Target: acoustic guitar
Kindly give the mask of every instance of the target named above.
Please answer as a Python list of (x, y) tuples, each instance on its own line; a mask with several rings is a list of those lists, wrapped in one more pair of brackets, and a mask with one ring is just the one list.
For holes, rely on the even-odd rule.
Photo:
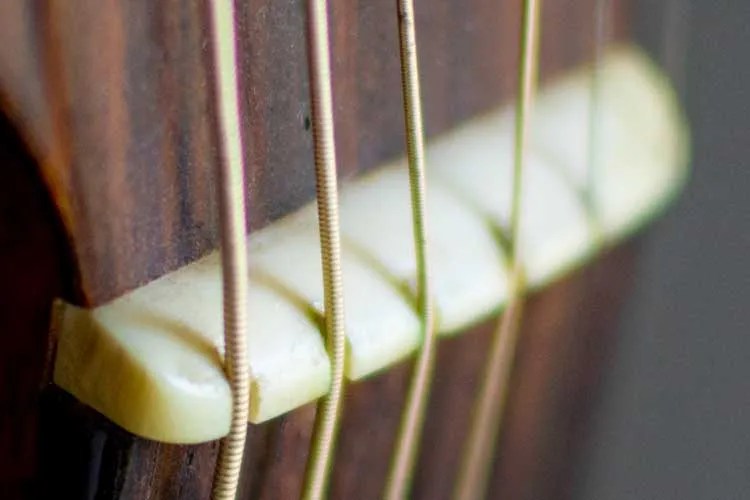
[[(236, 498), (565, 498), (572, 455), (586, 431), (586, 415), (632, 273), (638, 235), (680, 192), (690, 151), (686, 125), (667, 73), (632, 38), (632, 2), (621, 0), (453, 0), (388, 2), (296, 0), (98, 1), (40, 2), (5, 0), (0, 8), (0, 494), (4, 498), (186, 499), (235, 496), (215, 488), (231, 470), (231, 445), (240, 446)], [(230, 345), (224, 336), (236, 326), (240, 341)], [(230, 165), (245, 167), (232, 178)], [(231, 321), (246, 317), (246, 328)]]

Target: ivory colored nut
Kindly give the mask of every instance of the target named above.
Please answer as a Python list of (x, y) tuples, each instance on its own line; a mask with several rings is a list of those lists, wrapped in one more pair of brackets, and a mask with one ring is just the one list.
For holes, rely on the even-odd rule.
[[(520, 254), (531, 288), (539, 288), (593, 255), (596, 227), (609, 242), (619, 241), (657, 213), (682, 185), (688, 153), (686, 128), (672, 92), (659, 71), (634, 47), (621, 47), (606, 55), (601, 74), (602, 98), (599, 114), (600, 161), (594, 177), (594, 213), (589, 212), (581, 195), (587, 178), (591, 75), (584, 69), (575, 71), (541, 90), (536, 106), (530, 153), (524, 177), (520, 237)], [(54, 382), (132, 433), (156, 440), (177, 443), (194, 443), (218, 438), (229, 432), (230, 392), (223, 371), (221, 268), (217, 252), (102, 306), (89, 310), (62, 305)], [(427, 220), (429, 255), (438, 324), (441, 333), (456, 333), (504, 305), (508, 283), (502, 246), (497, 237), (506, 225), (509, 213), (513, 133), (512, 110), (504, 108), (466, 122), (427, 145)], [(251, 374), (251, 422), (262, 422), (319, 398), (328, 390), (330, 365), (319, 329), (324, 310), (316, 211), (311, 205), (250, 236), (250, 278), (248, 355)], [(413, 286), (416, 274), (406, 162), (401, 159), (343, 187), (341, 195), (345, 321), (350, 359), (346, 375), (354, 381), (385, 369), (412, 353), (418, 346), (419, 326), (414, 309)]]

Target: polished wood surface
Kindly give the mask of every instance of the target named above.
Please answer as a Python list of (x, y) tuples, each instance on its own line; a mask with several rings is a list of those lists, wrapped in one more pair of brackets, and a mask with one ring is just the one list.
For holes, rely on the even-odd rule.
[[(586, 409), (599, 382), (599, 367), (607, 358), (620, 302), (629, 285), (633, 260), (633, 244), (610, 251), (596, 262), (530, 299), (514, 373), (508, 413), (489, 492), (490, 497), (520, 499), (565, 498), (571, 458), (580, 442), (586, 423)], [(138, 438), (120, 429), (58, 389), (48, 389), (43, 397), (42, 448), (43, 461), (37, 486), (44, 496), (67, 490), (77, 498), (208, 498), (217, 449), (216, 443), (188, 446), (166, 445)], [(462, 335), (440, 341), (437, 377), (426, 426), (423, 446), (414, 485), (413, 498), (435, 499), (450, 498), (471, 407), (494, 322), (489, 321)], [(331, 498), (381, 498), (411, 365), (410, 361), (349, 388), (332, 483)], [(315, 407), (308, 405), (273, 421), (249, 428), (240, 498), (299, 498)]]
[[(209, 491), (217, 445), (169, 446), (140, 439), (120, 430), (47, 383), (56, 340), (48, 332), (50, 304), (55, 295), (83, 305), (98, 305), (215, 249), (218, 239), (214, 170), (217, 157), (206, 12), (199, 0), (34, 2), (6, 0), (0, 16), (0, 306), (0, 498), (57, 496), (62, 492), (97, 498), (201, 498)], [(605, 311), (616, 307), (622, 284), (618, 262), (629, 260), (627, 251), (535, 298), (528, 315), (529, 340), (524, 343), (504, 449), (515, 447), (499, 464), (500, 489), (558, 484), (564, 454), (584, 398), (579, 392), (595, 384), (594, 368), (606, 338)], [(314, 194), (302, 0), (237, 2), (250, 225), (253, 230), (309, 201)], [(418, 2), (417, 21), (427, 134), (431, 136), (513, 96), (520, 7), (516, 1), (453, 0), (438, 3)], [(390, 2), (332, 1), (332, 30), (335, 114), (341, 175), (346, 178), (404, 152), (395, 7)], [(385, 473), (409, 368), (402, 365), (350, 390), (333, 486), (334, 497), (377, 496)], [(417, 496), (434, 499), (452, 477), (488, 330), (487, 326), (442, 343), (438, 377), (416, 489)], [(263, 498), (291, 498), (299, 491), (314, 408), (308, 407), (251, 430), (243, 492)], [(593, 0), (562, 0), (545, 3), (542, 48), (543, 79), (591, 56)], [(614, 2), (615, 36), (627, 36), (627, 2)], [(549, 429), (546, 434), (533, 433), (531, 424)]]
[(65, 289), (73, 283), (71, 262), (67, 257), (63, 230), (55, 209), (36, 171), (35, 163), (6, 118), (0, 115), (0, 395), (0, 498), (15, 498), (20, 488), (34, 477), (37, 464), (39, 401), (41, 391), (48, 382), (52, 346), (48, 339), (51, 300), (69, 291)]
[[(98, 305), (199, 257), (217, 245), (214, 168), (217, 157), (208, 28), (202, 2), (113, 1), (33, 2), (9, 0), (0, 21), (0, 94), (3, 105), (30, 146), (66, 228), (78, 266), (81, 301)], [(237, 3), (243, 125), (249, 182), (248, 201), (250, 225), (253, 229), (303, 204), (314, 196), (303, 2), (256, 0)], [(518, 1), (459, 0), (419, 4), (417, 18), (426, 130), (430, 136), (511, 97), (516, 77), (519, 5)], [(405, 149), (399, 79), (396, 9), (390, 2), (332, 1), (332, 36), (335, 119), (342, 176), (348, 176), (402, 153)], [(543, 77), (590, 58), (594, 0), (550, 1), (544, 10), (542, 57)], [(625, 8), (615, 9), (619, 35), (625, 30)]]

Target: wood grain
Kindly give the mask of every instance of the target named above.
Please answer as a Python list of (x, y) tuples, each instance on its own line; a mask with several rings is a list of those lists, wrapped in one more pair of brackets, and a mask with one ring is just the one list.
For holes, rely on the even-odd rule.
[(7, 119), (0, 114), (0, 498), (13, 498), (23, 487), (23, 479), (34, 477), (37, 441), (38, 396), (46, 380), (51, 347), (48, 338), (51, 300), (65, 292), (65, 286), (72, 283), (70, 274), (71, 264), (67, 257), (61, 224), (36, 169), (35, 164)]
[[(118, 429), (47, 384), (54, 338), (48, 335), (50, 303), (56, 295), (83, 305), (98, 305), (193, 260), (218, 245), (214, 171), (217, 158), (210, 52), (205, 10), (201, 0), (71, 0), (67, 2), (4, 0), (0, 17), (0, 278), (0, 498), (47, 497), (69, 492), (73, 498), (200, 498), (209, 490), (216, 444), (180, 448), (141, 440)], [(314, 194), (302, 0), (250, 0), (237, 3), (243, 120), (250, 229), (255, 229), (309, 201)], [(452, 0), (441, 2), (417, 2), (417, 21), (427, 134), (433, 135), (513, 97), (520, 4), (514, 0)], [(335, 115), (341, 175), (344, 180), (404, 151), (397, 51), (395, 6), (388, 2), (331, 1)], [(333, 496), (375, 495), (384, 473), (409, 367), (401, 366), (354, 388), (349, 396)], [(456, 444), (462, 435), (465, 415), (456, 414), (472, 392), (486, 334), (480, 330), (444, 344), (432, 418), (428, 423), (428, 446), (418, 478), (417, 496), (431, 497), (450, 476)], [(528, 398), (542, 398), (553, 410), (550, 421), (526, 420), (564, 432), (575, 427), (578, 376), (563, 377), (553, 392), (544, 376), (573, 368), (581, 352), (596, 356), (599, 336), (582, 335), (584, 345), (570, 341), (563, 359), (550, 359), (550, 346), (572, 334), (565, 308), (587, 296), (587, 286), (569, 285), (545, 306), (532, 307), (532, 323), (548, 321), (550, 340), (528, 350), (547, 353), (531, 382), (517, 382)], [(243, 492), (253, 498), (291, 498), (298, 493), (314, 409), (310, 407), (251, 431)], [(590, 58), (593, 0), (557, 0), (544, 3), (542, 78)], [(614, 15), (615, 37), (627, 36), (627, 2), (617, 1)], [(507, 476), (531, 478), (552, 473), (537, 464)], [(540, 451), (558, 438), (556, 431), (533, 442)], [(513, 436), (531, 432), (531, 428), (510, 424)], [(555, 457), (562, 457), (569, 443), (556, 443)], [(567, 395), (566, 404), (552, 397), (557, 393)]]
[[(513, 374), (513, 386), (489, 493), (489, 498), (538, 499), (566, 499), (571, 456), (579, 445), (586, 422), (586, 409), (599, 382), (600, 365), (607, 359), (614, 331), (612, 326), (632, 275), (633, 245), (627, 245), (610, 252), (593, 264), (530, 299)], [(39, 482), (45, 493), (67, 491), (75, 498), (123, 499), (179, 499), (208, 498), (217, 448), (215, 442), (194, 446), (165, 445), (133, 437), (56, 388), (46, 392), (45, 420), (42, 426), (44, 464)], [(494, 324), (493, 319), (460, 336), (440, 341), (437, 373), (412, 498), (450, 499), (473, 399)], [(349, 388), (332, 481), (331, 498), (380, 499), (412, 362), (408, 362)], [(279, 499), (299, 498), (315, 407), (309, 405), (273, 421), (249, 428), (240, 498)]]
[[(195, 259), (217, 246), (214, 173), (217, 156), (209, 42), (205, 8), (199, 0), (31, 2), (8, 0), (7, 15), (0, 17), (0, 103), (13, 120), (37, 161), (68, 233), (79, 270), (80, 300), (87, 304), (100, 304)], [(249, 225), (255, 229), (310, 200), (314, 194), (303, 9), (302, 0), (252, 0), (238, 3), (237, 16), (245, 154), (248, 167)], [(418, 2), (417, 19), (426, 129), (431, 136), (512, 96), (516, 74), (519, 5), (517, 1), (457, 0), (436, 3)], [(404, 152), (395, 7), (387, 2), (357, 2), (338, 0), (332, 2), (332, 55), (339, 162), (344, 178)], [(560, 0), (546, 4), (543, 22), (543, 78), (589, 58), (593, 0)], [(618, 36), (624, 29), (624, 7), (616, 9)]]

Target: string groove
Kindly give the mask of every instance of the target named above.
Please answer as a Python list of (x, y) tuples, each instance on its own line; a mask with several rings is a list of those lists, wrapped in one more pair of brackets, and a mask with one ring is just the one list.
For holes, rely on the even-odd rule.
[(397, 0), (401, 76), (404, 116), (406, 133), (413, 234), (417, 272), (417, 310), (420, 317), (422, 340), (416, 359), (397, 438), (384, 497), (389, 500), (407, 498), (419, 448), (426, 409), (429, 397), (435, 362), (436, 340), (432, 299), (430, 292), (430, 275), (428, 265), (428, 245), (426, 223), (426, 191), (423, 124), (413, 0)]
[(542, 0), (524, 0), (520, 46), (520, 60), (516, 109), (511, 208), (510, 213), (508, 258), (510, 282), (508, 305), (497, 326), (492, 338), (484, 373), (473, 411), (469, 433), (464, 449), (458, 478), (454, 492), (454, 497), (461, 500), (472, 500), (482, 498), (485, 494), (489, 473), (493, 464), (495, 446), (500, 430), (519, 333), (525, 294), (525, 278), (519, 256), (519, 234), (521, 210), (522, 178), (526, 155), (529, 130), (529, 118), (535, 94), (538, 68), (539, 22)]
[(337, 184), (337, 172), (335, 151), (327, 10), (328, 4), (326, 0), (307, 0), (308, 46), (312, 126), (315, 162), (316, 186), (324, 293), (326, 347), (331, 363), (331, 382), (329, 392), (318, 403), (303, 487), (303, 498), (310, 500), (318, 500), (326, 495), (327, 488), (339, 425), (344, 389), (344, 376), (346, 360), (343, 293), (341, 273), (341, 246)]

